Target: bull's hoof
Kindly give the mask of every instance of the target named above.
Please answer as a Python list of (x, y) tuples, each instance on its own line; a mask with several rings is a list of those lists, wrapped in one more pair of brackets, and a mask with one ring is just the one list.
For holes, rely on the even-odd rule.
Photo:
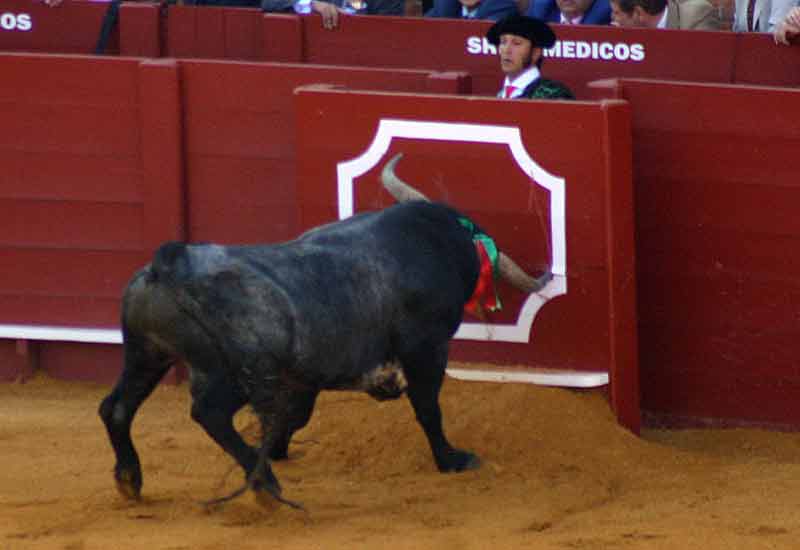
[(256, 503), (265, 510), (271, 512), (277, 510), (280, 506), (280, 502), (275, 497), (275, 496), (268, 491), (261, 489), (253, 488), (253, 493)]
[(142, 484), (140, 476), (133, 472), (125, 470), (116, 472), (115, 476), (117, 489), (120, 495), (129, 500), (141, 500), (141, 490)]
[(440, 472), (445, 473), (459, 472), (477, 469), (481, 466), (481, 461), (478, 456), (470, 452), (453, 449), (437, 461), (437, 465)]
[(302, 504), (282, 497), (282, 491), (280, 487), (277, 483), (255, 483), (251, 485), (254, 495), (256, 501), (259, 505), (267, 510), (272, 511), (276, 509), (280, 504), (284, 504), (296, 509), (306, 511)]

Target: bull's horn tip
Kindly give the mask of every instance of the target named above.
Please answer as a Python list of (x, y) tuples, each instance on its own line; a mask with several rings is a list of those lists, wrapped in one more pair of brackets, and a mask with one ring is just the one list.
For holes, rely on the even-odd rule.
[(403, 157), (403, 153), (401, 152), (402, 153), (398, 153), (394, 156), (388, 161), (387, 166), (391, 166), (392, 167), (397, 164), (398, 161)]

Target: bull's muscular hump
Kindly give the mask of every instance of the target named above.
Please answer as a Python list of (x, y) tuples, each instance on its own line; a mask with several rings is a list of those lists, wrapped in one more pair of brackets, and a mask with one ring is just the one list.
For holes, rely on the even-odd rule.
[[(309, 422), (317, 394), (322, 390), (353, 389), (365, 391), (377, 399), (397, 398), (406, 392), (429, 442), (437, 466), (443, 473), (478, 467), (478, 457), (453, 447), (444, 436), (438, 398), (446, 367), (449, 341), (460, 323), (464, 306), (474, 291), (480, 266), (471, 235), (459, 221), (463, 216), (444, 204), (430, 203), (417, 193), (413, 200), (310, 230), (295, 240), (277, 245), (239, 246), (168, 243), (159, 248), (150, 264), (134, 275), (124, 295), (122, 319), (125, 365), (118, 382), (99, 409), (116, 455), (115, 479), (122, 495), (138, 499), (142, 485), (140, 462), (130, 436), (130, 426), (136, 411), (171, 365), (179, 360), (189, 366), (193, 400), (192, 415), (211, 437), (244, 468), (248, 488), (287, 503), (267, 460), (285, 458), (292, 434)], [(248, 402), (261, 419), (263, 439), (258, 449), (248, 446), (232, 426), (235, 412)], [(521, 272), (527, 285), (543, 284)], [(394, 177), (394, 161), (390, 164), (388, 176)]]

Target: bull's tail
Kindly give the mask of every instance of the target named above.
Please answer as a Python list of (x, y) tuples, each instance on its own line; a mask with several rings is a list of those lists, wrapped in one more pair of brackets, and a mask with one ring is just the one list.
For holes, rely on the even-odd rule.
[[(527, 273), (510, 257), (502, 251), (498, 251), (498, 273), (514, 287), (528, 294), (540, 291), (554, 277), (549, 267), (545, 272), (537, 278)], [(392, 158), (385, 166), (382, 172), (381, 177), (384, 188), (399, 202), (404, 202), (412, 200), (420, 200), (429, 201), (430, 199), (397, 176), (395, 172), (395, 166), (402, 157), (402, 152)]]

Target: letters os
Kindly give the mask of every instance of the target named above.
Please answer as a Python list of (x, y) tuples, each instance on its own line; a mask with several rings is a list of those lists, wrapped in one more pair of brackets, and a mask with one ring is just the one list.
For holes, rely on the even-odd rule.
[(8, 12), (0, 14), (0, 29), (5, 30), (12, 31), (16, 30), (21, 31), (28, 31), (32, 29), (32, 20), (30, 15), (25, 13), (17, 14)]

